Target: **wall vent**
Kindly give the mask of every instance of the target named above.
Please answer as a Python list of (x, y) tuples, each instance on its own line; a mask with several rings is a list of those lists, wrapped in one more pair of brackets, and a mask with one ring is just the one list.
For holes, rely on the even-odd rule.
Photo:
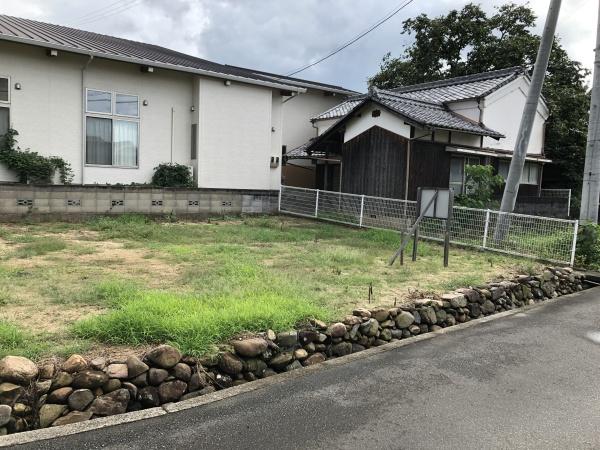
[(33, 199), (17, 199), (17, 206), (33, 206)]

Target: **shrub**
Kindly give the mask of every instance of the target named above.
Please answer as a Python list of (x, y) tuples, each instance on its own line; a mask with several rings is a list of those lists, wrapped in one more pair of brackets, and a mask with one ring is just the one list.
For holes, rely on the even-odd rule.
[(50, 183), (56, 171), (60, 173), (60, 179), (63, 184), (71, 183), (73, 176), (71, 165), (59, 157), (46, 157), (34, 152), (27, 150), (23, 151), (18, 147), (16, 137), (19, 133), (13, 129), (9, 129), (5, 135), (0, 139), (0, 162), (4, 164), (8, 169), (16, 173), (20, 183)]
[(600, 268), (600, 225), (592, 223), (582, 223), (579, 228), (577, 240), (576, 256), (577, 264), (582, 266), (596, 269)]
[(163, 163), (154, 168), (155, 172), (152, 178), (152, 184), (156, 186), (165, 187), (192, 187), (194, 186), (192, 174), (187, 166), (175, 163)]
[(492, 196), (497, 189), (503, 185), (504, 181), (500, 175), (494, 175), (494, 170), (492, 165), (467, 165), (465, 168), (465, 185), (464, 194), (461, 194), (456, 197), (456, 203), (461, 206), (476, 208), (487, 208), (493, 206)]

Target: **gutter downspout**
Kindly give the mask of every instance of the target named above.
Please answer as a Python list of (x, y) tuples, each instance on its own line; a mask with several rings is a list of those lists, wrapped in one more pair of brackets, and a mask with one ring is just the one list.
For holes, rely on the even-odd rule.
[(171, 132), (170, 153), (170, 162), (172, 165), (173, 161), (173, 157), (174, 141), (174, 134), (175, 122), (174, 109), (172, 106), (171, 111)]
[(84, 185), (84, 179), (86, 144), (86, 102), (85, 79), (85, 72), (90, 64), (93, 62), (94, 56), (90, 54), (85, 64), (81, 70), (81, 81), (82, 103), (82, 130), (81, 165), (81, 185)]

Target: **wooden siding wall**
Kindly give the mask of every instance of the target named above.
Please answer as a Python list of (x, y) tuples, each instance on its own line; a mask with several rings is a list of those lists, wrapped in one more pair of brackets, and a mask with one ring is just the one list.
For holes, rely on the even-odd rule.
[(409, 180), (408, 200), (416, 200), (417, 190), (418, 187), (431, 187), (448, 188), (449, 184), (450, 166), (450, 161), (451, 157), (450, 153), (445, 151), (445, 144), (415, 140), (412, 143)]
[(404, 198), (406, 162), (406, 151), (408, 139), (378, 127), (373, 127), (351, 140), (343, 144), (342, 148), (343, 162), (342, 192), (394, 198)]

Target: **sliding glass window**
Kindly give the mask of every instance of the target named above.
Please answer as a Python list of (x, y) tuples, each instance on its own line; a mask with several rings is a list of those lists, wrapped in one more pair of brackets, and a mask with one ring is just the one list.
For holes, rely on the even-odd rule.
[(138, 163), (139, 141), (139, 96), (88, 89), (86, 93), (86, 164), (95, 165), (126, 167), (137, 167)]

